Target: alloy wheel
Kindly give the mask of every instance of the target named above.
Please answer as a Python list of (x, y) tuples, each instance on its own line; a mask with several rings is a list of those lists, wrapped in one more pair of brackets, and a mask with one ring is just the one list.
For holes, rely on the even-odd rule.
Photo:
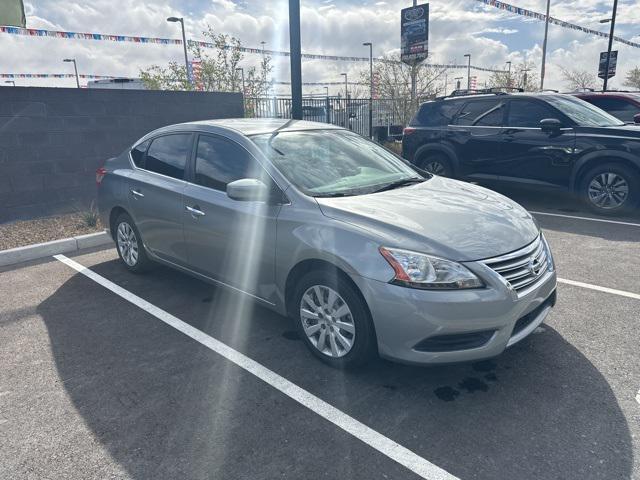
[(125, 263), (131, 267), (133, 267), (137, 264), (139, 256), (139, 248), (136, 235), (132, 227), (127, 222), (123, 222), (118, 225), (117, 232), (117, 243), (121, 256)]
[(598, 174), (592, 178), (588, 186), (587, 192), (589, 200), (596, 206), (603, 209), (610, 209), (619, 208), (626, 200), (629, 194), (629, 186), (627, 180), (619, 174), (611, 172), (598, 173)]
[(424, 168), (428, 172), (433, 174), (443, 176), (446, 171), (445, 166), (440, 162), (436, 160), (432, 160), (434, 161), (427, 162)]
[(326, 356), (337, 358), (345, 356), (353, 348), (355, 337), (355, 324), (350, 308), (343, 298), (333, 289), (323, 285), (314, 285), (306, 290), (302, 297), (300, 304), (300, 319), (304, 331), (312, 345)]

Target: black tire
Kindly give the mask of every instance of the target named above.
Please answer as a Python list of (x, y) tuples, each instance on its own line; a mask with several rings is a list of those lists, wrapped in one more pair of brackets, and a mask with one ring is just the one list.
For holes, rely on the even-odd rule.
[[(615, 215), (629, 211), (635, 207), (640, 199), (640, 175), (635, 171), (626, 165), (617, 163), (606, 163), (593, 168), (581, 176), (581, 180), (579, 186), (579, 195), (581, 199), (592, 212), (602, 215)], [(621, 200), (620, 190), (612, 193), (613, 197), (601, 199), (602, 205), (598, 205), (598, 185), (603, 183), (602, 178), (618, 178), (625, 182), (627, 186), (627, 194), (620, 204), (615, 204)], [(616, 184), (617, 180), (611, 183)], [(616, 176), (607, 176), (608, 174)]]
[[(360, 367), (373, 359), (377, 356), (377, 345), (375, 331), (367, 306), (356, 288), (337, 271), (313, 271), (306, 274), (297, 282), (290, 311), (300, 337), (315, 356), (325, 363), (335, 368), (348, 369)], [(340, 297), (339, 302), (343, 300), (350, 310), (350, 318), (355, 329), (351, 349), (342, 356), (337, 357), (321, 352), (306, 334), (301, 313), (301, 307), (303, 296), (313, 286), (322, 286), (327, 287), (337, 292)], [(327, 344), (331, 343), (328, 339)], [(327, 338), (329, 334), (327, 329)]]
[[(126, 213), (122, 213), (118, 217), (114, 225), (114, 237), (119, 257), (126, 268), (133, 273), (142, 273), (147, 271), (152, 267), (152, 262), (147, 255), (139, 232), (132, 218)], [(124, 242), (120, 241), (123, 235), (130, 231), (132, 235), (129, 239), (129, 248), (133, 249), (134, 246), (131, 241), (135, 242), (136, 253), (134, 262), (132, 256), (128, 255), (127, 248), (123, 246)]]
[(437, 152), (427, 152), (422, 155), (416, 163), (419, 168), (435, 175), (446, 177), (453, 178), (453, 169), (451, 161), (445, 154)]

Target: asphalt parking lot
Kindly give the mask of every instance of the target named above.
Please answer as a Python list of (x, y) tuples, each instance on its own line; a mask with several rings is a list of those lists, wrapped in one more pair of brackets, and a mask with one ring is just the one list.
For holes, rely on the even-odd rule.
[[(142, 277), (129, 274), (119, 263), (114, 249), (80, 253), (71, 259), (101, 277), (90, 278), (55, 258), (0, 271), (0, 478), (5, 479), (276, 479), (324, 478), (369, 479), (455, 478), (464, 479), (640, 479), (640, 215), (604, 221), (571, 218), (590, 215), (560, 196), (507, 192), (534, 212), (552, 247), (560, 279), (558, 304), (541, 329), (494, 360), (425, 369), (378, 360), (360, 372), (338, 372), (316, 361), (296, 336), (290, 321), (228, 292), (162, 267)], [(211, 337), (234, 349), (221, 355)]]

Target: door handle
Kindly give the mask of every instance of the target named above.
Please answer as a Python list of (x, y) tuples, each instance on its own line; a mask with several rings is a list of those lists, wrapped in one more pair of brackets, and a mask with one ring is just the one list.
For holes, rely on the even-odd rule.
[(134, 189), (131, 189), (130, 191), (132, 195), (134, 195), (135, 198), (144, 198), (144, 194), (138, 190)]
[(205, 216), (205, 213), (199, 209), (200, 208), (196, 205), (192, 207), (188, 206), (185, 206), (186, 211), (188, 211), (194, 218), (198, 217)]

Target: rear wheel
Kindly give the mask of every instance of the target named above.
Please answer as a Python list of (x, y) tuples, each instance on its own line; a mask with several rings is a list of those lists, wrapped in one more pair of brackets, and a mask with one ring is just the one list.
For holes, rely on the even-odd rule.
[(132, 219), (128, 214), (123, 213), (117, 217), (115, 224), (115, 237), (118, 254), (125, 267), (132, 272), (139, 273), (146, 271), (151, 266), (151, 262), (147, 256), (138, 231)]
[(375, 334), (372, 322), (364, 301), (352, 285), (336, 272), (316, 271), (307, 273), (299, 281), (295, 292), (292, 311), (300, 336), (314, 355), (327, 364), (339, 368), (352, 368), (362, 365), (374, 357), (377, 351)]
[(596, 167), (587, 172), (583, 177), (580, 186), (580, 195), (591, 211), (604, 215), (611, 215), (627, 211), (637, 204), (640, 194), (640, 180), (638, 174), (624, 164), (608, 163)]
[(435, 175), (447, 177), (453, 177), (453, 170), (450, 162), (447, 156), (441, 153), (429, 152), (421, 156), (418, 162), (418, 166), (424, 170)]

